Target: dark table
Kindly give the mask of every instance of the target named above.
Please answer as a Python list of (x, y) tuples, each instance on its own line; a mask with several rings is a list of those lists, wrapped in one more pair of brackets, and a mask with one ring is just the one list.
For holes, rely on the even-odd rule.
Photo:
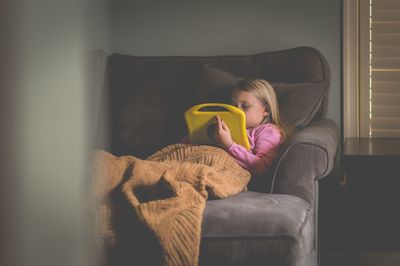
[(343, 162), (348, 190), (349, 196), (348, 198), (350, 211), (349, 218), (350, 233), (349, 238), (355, 250), (362, 251), (400, 251), (400, 138), (346, 138), (343, 149), (344, 153)]

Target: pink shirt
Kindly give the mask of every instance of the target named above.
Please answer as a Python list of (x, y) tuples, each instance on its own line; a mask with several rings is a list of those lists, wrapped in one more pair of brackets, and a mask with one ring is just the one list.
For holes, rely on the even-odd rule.
[(278, 154), (278, 150), (281, 139), (280, 131), (273, 123), (267, 123), (251, 129), (247, 129), (247, 133), (251, 147), (249, 152), (241, 145), (234, 143), (227, 148), (227, 152), (244, 168), (251, 172), (254, 175), (259, 176), (265, 174)]
[[(251, 129), (247, 129), (247, 134), (250, 145), (250, 151), (248, 151), (241, 145), (234, 143), (227, 148), (227, 152), (244, 168), (256, 176), (260, 176), (266, 173), (268, 169), (278, 154), (278, 150), (281, 139), (280, 131), (273, 123), (266, 123)], [(186, 136), (185, 138), (181, 140), (181, 143), (187, 143), (188, 139)]]

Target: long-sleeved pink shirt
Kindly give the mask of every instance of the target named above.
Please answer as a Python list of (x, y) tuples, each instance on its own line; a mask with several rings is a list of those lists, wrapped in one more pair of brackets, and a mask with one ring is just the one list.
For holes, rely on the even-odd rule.
[(244, 147), (238, 144), (234, 143), (227, 148), (227, 152), (244, 168), (251, 172), (253, 175), (258, 176), (265, 174), (272, 163), (278, 154), (278, 148), (281, 141), (281, 134), (279, 129), (272, 123), (266, 123), (251, 129), (247, 129), (247, 133), (251, 148), (248, 152)]
[[(260, 176), (266, 173), (268, 169), (278, 154), (278, 148), (281, 141), (281, 136), (280, 131), (273, 123), (266, 123), (251, 129), (247, 129), (247, 134), (250, 145), (250, 151), (247, 150), (241, 145), (234, 143), (226, 149), (229, 154), (244, 168), (256, 176)], [(187, 136), (181, 140), (181, 143), (187, 143), (188, 139)]]

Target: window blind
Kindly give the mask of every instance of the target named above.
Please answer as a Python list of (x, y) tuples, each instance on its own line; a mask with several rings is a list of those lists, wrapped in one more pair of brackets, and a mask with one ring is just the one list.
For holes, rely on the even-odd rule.
[[(364, 73), (360, 67), (360, 74), (366, 76), (363, 88), (365, 96), (364, 99), (368, 98), (368, 103), (366, 109), (362, 112), (367, 112), (366, 119), (361, 119), (361, 123), (365, 123), (368, 125), (360, 126), (369, 132), (363, 132), (370, 137), (400, 137), (400, 0), (365, 0), (369, 7), (360, 10), (368, 11), (368, 31), (367, 35), (370, 41), (365, 42), (365, 38), (360, 43), (360, 45), (368, 45), (367, 49), (359, 49), (362, 51), (368, 51), (367, 59), (368, 63), (368, 73)], [(367, 26), (361, 24), (360, 27)]]

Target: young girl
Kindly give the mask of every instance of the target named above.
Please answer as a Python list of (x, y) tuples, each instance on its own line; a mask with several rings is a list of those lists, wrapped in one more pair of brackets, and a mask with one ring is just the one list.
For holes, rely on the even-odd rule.
[(217, 145), (225, 149), (241, 166), (249, 171), (256, 176), (260, 176), (266, 173), (268, 168), (276, 157), (278, 153), (278, 147), (286, 139), (286, 133), (282, 125), (280, 118), (277, 100), (275, 93), (271, 85), (267, 81), (260, 79), (252, 79), (238, 82), (234, 87), (232, 93), (232, 100), (231, 104), (239, 108), (245, 112), (247, 133), (251, 147), (249, 152), (240, 145), (233, 142), (229, 128), (220, 117), (216, 117), (217, 121), (217, 126), (215, 130), (213, 139)]

